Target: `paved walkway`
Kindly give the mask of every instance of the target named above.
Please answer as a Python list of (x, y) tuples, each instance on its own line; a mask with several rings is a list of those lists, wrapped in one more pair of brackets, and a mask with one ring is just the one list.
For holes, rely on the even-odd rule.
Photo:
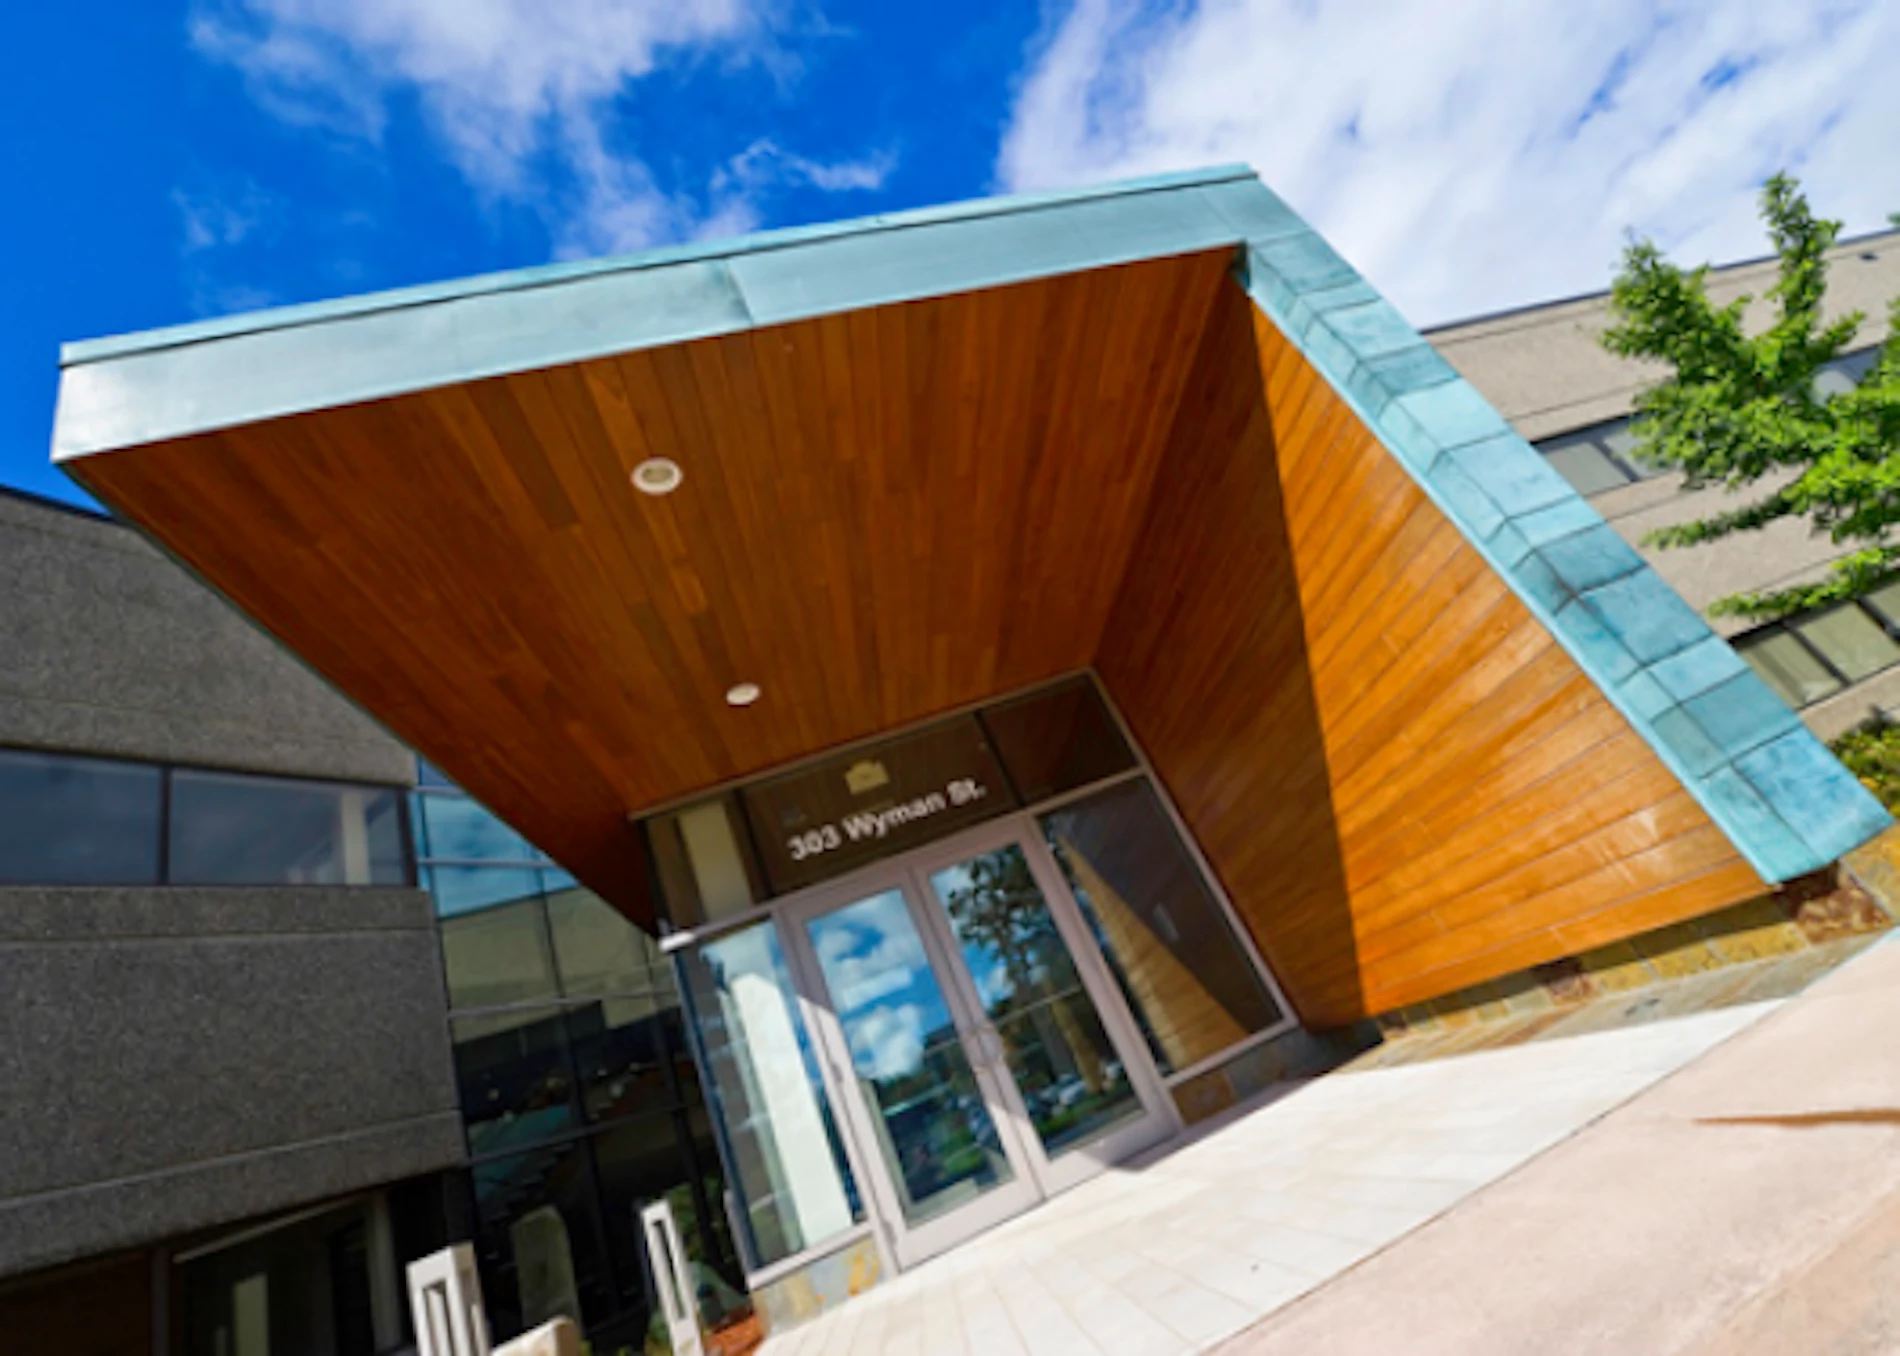
[[(1455, 1208), (1779, 1007), (1771, 1000), (1632, 1027), (1407, 1065), (1338, 1072), (1213, 1125), (1135, 1165), (1111, 1173), (764, 1346), (763, 1356), (1157, 1356), (1207, 1350), (1278, 1311), (1301, 1315), (1298, 1298), (1319, 1288), (1328, 1308), (1316, 1322), (1299, 1322), (1235, 1352), (1421, 1351), (1411, 1327), (1367, 1319), (1361, 1346), (1336, 1342), (1334, 1332), (1386, 1298), (1362, 1287), (1344, 1308), (1330, 1298), (1370, 1269), (1341, 1274)], [(1528, 1243), (1519, 1227), (1504, 1241), (1470, 1240), (1461, 1265), (1493, 1266)], [(1541, 1332), (1488, 1349), (1551, 1350)], [(1900, 1010), (1870, 1040), (1900, 1040)], [(1443, 1349), (1474, 1352), (1467, 1323)], [(1560, 1233), (1568, 1219), (1543, 1213), (1538, 1229)], [(1544, 1297), (1568, 1282), (1546, 1276)], [(1669, 1190), (1650, 1173), (1651, 1190)]]
[(1900, 934), (1893, 935), (1722, 1046), (1514, 1174), (1220, 1349), (1225, 1356), (1490, 1355), (1787, 1356), (1859, 1356), (1900, 1351)]

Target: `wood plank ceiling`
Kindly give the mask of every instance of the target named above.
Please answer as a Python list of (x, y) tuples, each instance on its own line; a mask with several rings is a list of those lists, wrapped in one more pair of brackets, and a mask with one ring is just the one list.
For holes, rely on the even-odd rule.
[[(827, 747), (1093, 662), (1200, 337), (1232, 258), (1224, 249), (808, 321), (482, 381), (85, 458), (76, 468), (90, 485), (470, 792), (631, 914), (646, 910), (646, 879), (626, 818), (632, 812)], [(632, 468), (658, 454), (682, 465), (684, 485), (664, 499), (633, 491)], [(765, 695), (749, 710), (726, 706), (727, 688), (756, 681)]]

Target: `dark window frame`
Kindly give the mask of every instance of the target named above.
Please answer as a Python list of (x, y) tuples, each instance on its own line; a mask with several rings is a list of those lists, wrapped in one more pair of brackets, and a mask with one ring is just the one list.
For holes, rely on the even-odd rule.
[(1900, 655), (1857, 680), (1849, 677), (1820, 646), (1799, 629), (1797, 624), (1843, 607), (1856, 607), (1900, 647), (1900, 615), (1890, 615), (1869, 598), (1862, 596), (1840, 602), (1834, 602), (1788, 615), (1729, 636), (1726, 641), (1746, 663), (1745, 648), (1779, 635), (1789, 636), (1839, 685), (1835, 690), (1800, 703), (1793, 708), (1803, 710), (1840, 696), (1852, 688), (1900, 667)]
[[(45, 759), (153, 771), (158, 775), (156, 868), (151, 879), (116, 883), (119, 887), (179, 889), (417, 889), (419, 876), (412, 825), (401, 801), (410, 788), (386, 784), (129, 758), (84, 751), (6, 745), (0, 747), (0, 754), (19, 754)], [(175, 774), (180, 772), (264, 784), (289, 784), (340, 791), (388, 792), (397, 804), (397, 832), (401, 879), (395, 882), (363, 882), (314, 886), (287, 881), (252, 884), (209, 884), (175, 881), (172, 860), (172, 830), (174, 823)], [(32, 882), (20, 882), (17, 888), (33, 888)], [(93, 888), (81, 884), (70, 888)]]

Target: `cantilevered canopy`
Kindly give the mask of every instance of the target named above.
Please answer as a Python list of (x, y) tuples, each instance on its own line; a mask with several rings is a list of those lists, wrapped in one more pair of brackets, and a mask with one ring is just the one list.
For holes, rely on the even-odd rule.
[[(408, 742), (595, 887), (637, 913), (645, 882), (627, 816), (724, 780), (1091, 663), (1206, 319), (1233, 266), (1251, 175), (1226, 171), (1084, 194), (934, 212), (281, 312), (68, 349), (55, 454), (82, 483), (129, 516)], [(632, 472), (652, 456), (677, 462), (684, 482), (663, 498), (638, 492)], [(736, 683), (757, 683), (763, 697), (739, 710), (725, 696)]]
[[(1829, 863), (1890, 823), (1885, 814), (1688, 606), (1328, 245), (1244, 169), (1044, 198), (1013, 199), (271, 314), (68, 350), (56, 439), (60, 460), (390, 727), (629, 915), (652, 907), (629, 815), (743, 774), (1092, 663), (1119, 704), (1299, 1010), (1311, 1022), (1347, 1021), (1698, 915)], [(663, 498), (635, 490), (635, 469), (654, 456), (677, 463), (684, 479)], [(737, 683), (762, 689), (753, 706), (726, 704)]]

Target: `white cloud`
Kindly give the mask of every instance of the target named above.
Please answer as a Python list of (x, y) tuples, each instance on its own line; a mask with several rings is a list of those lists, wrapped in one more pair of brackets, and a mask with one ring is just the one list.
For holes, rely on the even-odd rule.
[(1129, 0), (1078, 0), (1041, 43), (1019, 94), (998, 160), (998, 178), (1012, 190), (1055, 186), (1245, 160), (1420, 324), (1605, 287), (1628, 228), (1651, 235), (1684, 260), (1728, 259), (1766, 252), (1754, 205), (1760, 180), (1783, 166), (1800, 175), (1818, 211), (1873, 230), (1899, 205), (1900, 6), (1880, 0), (1824, 0), (1772, 5), (1750, 0), (1532, 0), (1509, 6), (1481, 0), (1204, 0), (1155, 12)]
[[(817, 932), (816, 948), (834, 1004), (840, 1013), (853, 1012), (910, 987), (929, 972), (929, 963), (902, 894), (892, 891), (867, 899), (827, 917)], [(924, 981), (934, 989), (934, 978)]]
[[(781, 0), (288, 0), (225, 0), (220, 8), (200, 10), (190, 26), (193, 45), (202, 55), (237, 68), (258, 104), (285, 121), (371, 142), (383, 138), (395, 99), (413, 97), (458, 170), (485, 196), (525, 202), (547, 218), (557, 254), (568, 256), (632, 249), (753, 222), (752, 189), (730, 173), (703, 192), (663, 190), (640, 154), (619, 143), (616, 102), (661, 69), (704, 60), (758, 66), (780, 82), (794, 75), (797, 63), (777, 43), (783, 20)], [(782, 173), (831, 191), (876, 186), (874, 181), (772, 149)]]
[(877, 1008), (856, 1019), (852, 1024), (850, 1042), (855, 1066), (863, 1076), (876, 1080), (901, 1077), (915, 1072), (922, 1059), (925, 1035), (925, 1014), (921, 1008), (913, 1004)]

